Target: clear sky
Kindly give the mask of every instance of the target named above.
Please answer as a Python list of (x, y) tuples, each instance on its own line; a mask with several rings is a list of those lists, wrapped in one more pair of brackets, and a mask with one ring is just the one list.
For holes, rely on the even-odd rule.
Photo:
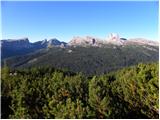
[(124, 1), (92, 1), (69, 1), (58, 1), (60, 2), (52, 1), (2, 1), (1, 4), (2, 31), (2, 39), (12, 39), (19, 38), (28, 37), (31, 42), (45, 39), (56, 38), (61, 41), (65, 41), (67, 42), (72, 39), (73, 36), (87, 36), (85, 35), (93, 36), (101, 38), (106, 38), (109, 33), (119, 33), (120, 37), (131, 38), (139, 37), (151, 39), (156, 40), (158, 39), (158, 1), (128, 1), (130, 2)]

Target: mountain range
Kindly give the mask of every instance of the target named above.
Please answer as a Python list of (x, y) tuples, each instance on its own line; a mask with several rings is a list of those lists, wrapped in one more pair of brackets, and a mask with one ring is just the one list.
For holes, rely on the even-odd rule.
[(111, 34), (110, 33), (106, 39), (102, 39), (89, 36), (82, 37), (76, 36), (78, 37), (73, 37), (73, 38), (68, 44), (68, 45), (73, 46), (93, 46), (100, 47), (105, 45), (112, 44), (120, 46), (129, 45), (146, 45), (157, 46), (159, 45), (158, 42), (154, 41), (141, 38), (128, 39), (124, 38), (120, 38), (118, 34), (112, 33)]
[(38, 41), (33, 43), (29, 42), (29, 40), (28, 38), (16, 39), (9, 39), (1, 40), (1, 51), (2, 49), (1, 57), (2, 59), (14, 56), (27, 54), (35, 51), (41, 49), (52, 47), (60, 47), (62, 48), (72, 46), (80, 46), (84, 47), (88, 46), (101, 47), (109, 44), (122, 45), (120, 46), (129, 45), (146, 45), (157, 46), (159, 45), (158, 42), (144, 39), (140, 38), (133, 39), (119, 38), (119, 35), (114, 33), (111, 33), (106, 39), (102, 39), (89, 36), (83, 37), (78, 37), (80, 36), (75, 37), (69, 42), (68, 43), (64, 42), (60, 42), (58, 39), (54, 38), (47, 41), (47, 39), (41, 40), (43, 41)]
[(67, 43), (63, 42), (61, 42), (55, 38), (51, 39), (47, 41), (46, 39), (41, 41), (38, 41), (33, 43), (29, 42), (29, 39), (27, 38), (23, 38), (21, 39), (11, 39), (1, 40), (1, 48), (2, 52), (1, 57), (2, 59), (14, 56), (27, 54), (33, 52), (37, 50), (46, 48), (52, 46), (56, 46), (61, 47), (66, 46)]
[(28, 38), (13, 40), (14, 39), (1, 40), (1, 56), (2, 60), (1, 62), (2, 66), (6, 65), (12, 68), (17, 69), (36, 66), (49, 66), (54, 67), (60, 69), (65, 69), (76, 72), (82, 72), (89, 75), (96, 74), (100, 74), (108, 72), (143, 62), (149, 62), (158, 61), (159, 57), (159, 42), (138, 38), (132, 39), (120, 38), (118, 34), (111, 33), (106, 39), (102, 39), (90, 36), (80, 37), (79, 36), (75, 37), (70, 41), (68, 43), (57, 40), (56, 38), (48, 40), (47, 39), (33, 43), (29, 42)]

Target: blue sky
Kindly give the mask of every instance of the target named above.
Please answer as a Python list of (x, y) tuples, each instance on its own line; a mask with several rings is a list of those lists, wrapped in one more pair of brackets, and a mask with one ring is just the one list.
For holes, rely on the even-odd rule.
[(140, 37), (144, 38), (153, 39), (153, 40), (158, 38), (158, 1), (128, 1), (130, 2), (124, 1), (100, 1), (102, 2), (94, 1), (78, 1), (62, 1), (58, 2), (54, 1), (2, 1), (1, 4), (2, 31), (2, 39), (14, 38), (12, 39), (19, 38), (28, 37), (31, 42), (45, 39), (56, 38), (62, 41), (66, 41), (67, 42), (72, 39), (73, 36), (84, 36), (88, 35), (97, 37), (102, 38), (106, 38), (108, 34), (113, 32), (118, 34), (122, 37), (131, 38)]

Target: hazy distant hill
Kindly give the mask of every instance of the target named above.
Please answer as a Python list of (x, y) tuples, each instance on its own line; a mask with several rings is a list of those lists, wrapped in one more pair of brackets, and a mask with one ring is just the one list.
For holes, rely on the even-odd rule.
[(49, 41), (45, 40), (40, 41), (36, 42), (33, 43), (29, 42), (28, 38), (23, 38), (21, 39), (13, 39), (1, 40), (1, 57), (2, 59), (14, 56), (23, 55), (36, 51), (40, 49), (42, 49), (52, 46), (64, 46), (67, 44), (64, 42), (60, 42), (59, 40), (55, 39), (50, 39)]

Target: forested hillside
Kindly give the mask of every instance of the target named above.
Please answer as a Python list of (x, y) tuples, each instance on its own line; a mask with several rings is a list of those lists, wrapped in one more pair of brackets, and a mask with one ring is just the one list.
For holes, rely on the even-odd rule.
[(18, 69), (25, 68), (41, 66), (46, 66), (53, 67), (59, 69), (63, 69), (75, 72), (81, 72), (87, 75), (99, 75), (113, 71), (115, 71), (124, 67), (135, 65), (139, 63), (145, 63), (149, 62), (158, 61), (159, 57), (159, 48), (156, 46), (146, 46), (136, 45), (130, 46), (132, 45), (121, 46), (113, 45), (109, 44), (102, 47), (74, 47), (62, 48), (54, 47), (34, 52), (34, 53), (22, 56), (13, 57), (6, 59), (2, 61), (2, 65), (6, 65), (10, 67), (10, 68), (14, 68)]
[(159, 72), (158, 67), (158, 63), (152, 63), (148, 64), (139, 64), (135, 66), (124, 68), (118, 71), (102, 75), (97, 76), (87, 77), (80, 73), (75, 73), (67, 71), (57, 70), (53, 68), (49, 67), (44, 67), (16, 70), (11, 70), (5, 66), (2, 70), (1, 81), (1, 89), (2, 95), (1, 99), (2, 111), (2, 118), (68, 118), (131, 118), (159, 118), (159, 94), (158, 74)]

